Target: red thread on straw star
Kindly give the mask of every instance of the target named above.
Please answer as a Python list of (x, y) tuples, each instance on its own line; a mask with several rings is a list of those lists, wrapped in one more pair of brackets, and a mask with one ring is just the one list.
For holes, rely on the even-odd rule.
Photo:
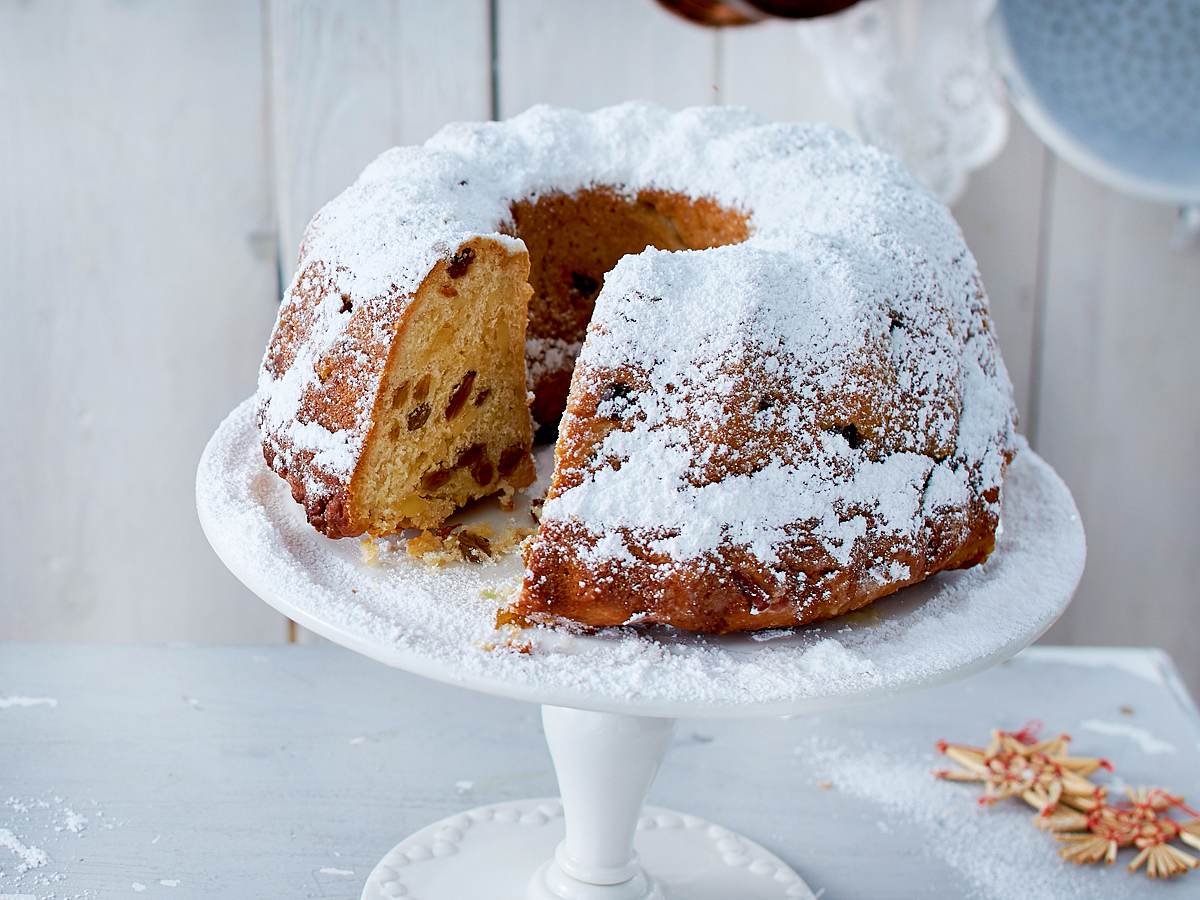
[(937, 749), (961, 766), (963, 770), (939, 770), (936, 775), (947, 780), (984, 782), (984, 794), (979, 803), (989, 805), (1008, 797), (1019, 796), (1045, 816), (1051, 814), (1062, 800), (1093, 795), (1095, 787), (1086, 776), (1109, 763), (1102, 759), (1069, 756), (1066, 751), (1071, 739), (1065, 734), (1046, 741), (1036, 741), (1036, 734), (1041, 724), (1032, 722), (1017, 732), (992, 731), (992, 742), (985, 749), (939, 741)]
[[(1176, 839), (1200, 851), (1200, 813), (1185, 804), (1184, 799), (1161, 788), (1143, 788), (1128, 791), (1127, 801), (1111, 802), (1104, 787), (1093, 784), (1087, 777), (1102, 768), (1112, 772), (1112, 765), (1104, 758), (1072, 757), (1066, 752), (1071, 738), (1064, 734), (1047, 741), (1037, 741), (1040, 723), (1032, 721), (1016, 732), (993, 731), (991, 743), (985, 748), (939, 741), (935, 747), (962, 768), (934, 771), (936, 776), (947, 780), (982, 782), (985, 790), (978, 802), (987, 806), (1007, 797), (1019, 797), (1038, 811), (1033, 820), (1038, 827), (1055, 833), (1062, 859), (1078, 864), (1113, 863), (1123, 847), (1139, 850), (1127, 868), (1132, 873), (1144, 867), (1150, 878), (1171, 878), (1200, 867), (1200, 859), (1172, 844)], [(1194, 817), (1182, 823), (1171, 816), (1173, 809)]]

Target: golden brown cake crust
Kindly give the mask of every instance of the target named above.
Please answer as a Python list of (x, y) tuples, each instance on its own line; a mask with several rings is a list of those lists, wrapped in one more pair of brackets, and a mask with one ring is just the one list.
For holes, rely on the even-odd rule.
[[(858, 542), (853, 557), (844, 564), (832, 558), (805, 523), (797, 523), (794, 537), (778, 546), (779, 563), (766, 566), (743, 548), (725, 545), (679, 565), (633, 529), (623, 530), (625, 552), (620, 559), (595, 558), (596, 535), (575, 521), (545, 520), (525, 556), (526, 575), (521, 595), (512, 610), (518, 617), (536, 623), (572, 622), (590, 627), (667, 624), (691, 632), (724, 633), (799, 626), (856, 610), (940, 571), (974, 566), (985, 561), (995, 545), (997, 491), (955, 508), (944, 508), (924, 517), (919, 527), (906, 537), (881, 533), (865, 508), (844, 511), (845, 515), (867, 514), (866, 539)], [(622, 426), (599, 413), (612, 383), (641, 386), (629, 370), (616, 370), (597, 375), (584, 368), (576, 380), (566, 426), (560, 434), (552, 496), (582, 484), (596, 465), (595, 455), (610, 432)], [(724, 421), (719, 443), (749, 452), (708, 472), (712, 482), (751, 471), (790, 451), (787, 437), (772, 433), (752, 435), (753, 416), (735, 414)], [(859, 441), (872, 439), (870, 417), (858, 415)], [(755, 408), (751, 396), (734, 397), (732, 405), (744, 410)], [(896, 565), (904, 575), (880, 577)], [(1011, 461), (1013, 451), (1004, 451), (1004, 465)], [(833, 422), (820, 422), (820, 428), (836, 428)], [(761, 385), (747, 394), (766, 392)]]
[[(770, 572), (742, 553), (731, 550), (711, 554), (686, 567), (654, 566), (654, 554), (643, 545), (637, 550), (645, 554), (645, 566), (631, 567), (610, 562), (597, 565), (581, 560), (575, 548), (587, 546), (591, 538), (584, 530), (554, 523), (545, 530), (526, 558), (528, 573), (524, 591), (513, 611), (525, 621), (542, 624), (574, 623), (596, 628), (623, 625), (669, 625), (683, 630), (717, 634), (800, 626), (851, 612), (942, 570), (970, 567), (985, 561), (993, 546), (994, 525), (982, 514), (972, 530), (954, 535), (941, 534), (957, 545), (950, 555), (944, 546), (928, 546), (925, 555), (881, 540), (870, 562), (830, 568), (829, 560), (799, 541), (784, 552), (785, 563)], [(882, 585), (865, 574), (868, 567), (894, 561), (909, 567), (909, 576)]]
[[(329, 374), (321, 380), (319, 371), (314, 389), (306, 391), (296, 412), (297, 419), (315, 424), (331, 433), (356, 428), (357, 393), (354, 386), (356, 368), (365, 370), (368, 378), (381, 375), (389, 347), (375, 337), (365, 321), (367, 310), (353, 311), (346, 330), (351, 339), (332, 353), (324, 355), (317, 363)], [(356, 536), (365, 532), (365, 524), (352, 519), (349, 496), (350, 478), (338, 478), (312, 462), (316, 452), (307, 447), (295, 447), (285, 434), (267, 430), (264, 409), (260, 400), (259, 425), (264, 430), (263, 453), (267, 465), (288, 482), (293, 498), (303, 506), (310, 525), (330, 537)], [(272, 379), (282, 378), (292, 365), (299, 350), (311, 337), (315, 311), (338, 293), (323, 262), (316, 261), (299, 271), (281, 310), (265, 354), (263, 369)], [(397, 318), (401, 317), (399, 298), (388, 298), (381, 304)], [(358, 349), (354, 365), (346, 365), (348, 346)]]
[[(922, 296), (861, 309), (825, 349), (805, 360), (801, 346), (784, 340), (782, 352), (760, 354), (752, 348), (771, 328), (740, 335), (739, 354), (725, 357), (718, 348), (674, 368), (643, 330), (686, 331), (668, 312), (674, 287), (686, 294), (696, 286), (688, 279), (654, 281), (653, 271), (625, 271), (594, 318), (593, 333), (575, 371), (568, 409), (559, 432), (555, 471), (539, 532), (525, 553), (526, 577), (512, 615), (536, 623), (570, 622), (591, 627), (664, 624), (691, 631), (722, 633), (797, 626), (849, 612), (941, 571), (980, 564), (994, 548), (1003, 471), (1012, 458), (1014, 414), (977, 274), (958, 298)], [(786, 266), (768, 255), (759, 276), (768, 295), (789, 290)], [(755, 505), (794, 495), (794, 515), (786, 501), (770, 512)], [(776, 487), (775, 498), (749, 486), (760, 476)], [(725, 502), (704, 502), (704, 492), (724, 492)], [(828, 494), (829, 500), (805, 505), (813, 492)], [(712, 307), (695, 314), (718, 316), (719, 291)], [(658, 365), (628, 364), (640, 355)], [(661, 269), (674, 265), (664, 256), (655, 263)], [(691, 338), (709, 331), (697, 324)], [(689, 530), (711, 535), (691, 540)], [(818, 314), (826, 300), (809, 304)]]

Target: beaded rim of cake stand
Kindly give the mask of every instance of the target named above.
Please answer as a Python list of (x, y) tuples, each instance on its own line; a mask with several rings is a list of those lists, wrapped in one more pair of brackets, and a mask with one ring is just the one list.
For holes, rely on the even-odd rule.
[[(504, 825), (533, 827), (544, 826), (562, 818), (563, 806), (559, 799), (543, 798), (504, 802), (477, 808), (448, 817), (415, 833), (390, 850), (371, 872), (367, 882), (381, 897), (408, 900), (423, 900), (404, 883), (403, 872), (410, 867), (456, 855), (476, 824), (494, 822)], [(811, 891), (797, 873), (775, 855), (757, 843), (700, 817), (648, 805), (638, 820), (637, 831), (666, 830), (704, 831), (722, 862), (733, 868), (745, 868), (749, 873), (778, 883), (781, 889), (780, 898), (812, 898)]]

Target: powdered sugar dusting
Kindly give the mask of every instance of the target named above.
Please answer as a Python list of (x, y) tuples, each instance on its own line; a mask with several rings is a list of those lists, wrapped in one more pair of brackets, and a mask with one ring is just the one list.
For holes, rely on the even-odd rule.
[(71, 861), (93, 855), (90, 837), (94, 831), (111, 831), (125, 823), (106, 815), (95, 799), (89, 799), (86, 806), (79, 800), (71, 800), (51, 791), (35, 796), (9, 796), (1, 803), (0, 820), (0, 899), (11, 896), (28, 896), (83, 899), (93, 896), (93, 890), (68, 888), (71, 877), (67, 874)]
[(570, 342), (559, 338), (531, 337), (526, 340), (527, 380), (531, 388), (547, 373), (568, 370), (573, 364), (582, 345), (577, 342)]
[(1058, 900), (1096, 900), (1128, 896), (1129, 882), (1104, 867), (1067, 865), (1060, 860), (1051, 836), (1030, 824), (1030, 811), (1020, 805), (983, 808), (976, 802), (973, 787), (939, 781), (930, 774), (939, 764), (925, 748), (888, 746), (876, 736), (868, 747), (848, 739), (835, 742), (815, 736), (795, 748), (799, 763), (841, 793), (868, 802), (885, 815), (880, 831), (915, 832), (922, 853), (957, 872), (963, 881), (964, 897), (974, 900), (1009, 900), (1020, 897), (1052, 897)]
[(29, 870), (45, 866), (50, 859), (44, 850), (24, 843), (15, 833), (6, 828), (0, 828), (0, 847), (9, 850), (17, 857), (18, 863), (15, 870), (20, 874)]
[[(207, 535), (227, 565), (252, 589), (321, 634), (368, 655), (427, 676), (489, 692), (543, 702), (658, 714), (759, 715), (842, 703), (859, 695), (933, 682), (1016, 649), (1040, 634), (1062, 611), (1083, 569), (1083, 533), (1069, 493), (1048, 467), (1025, 447), (1008, 473), (1004, 504), (1005, 532), (990, 561), (974, 569), (945, 573), (856, 614), (761, 641), (742, 635), (719, 637), (682, 635), (665, 628), (642, 633), (627, 627), (587, 637), (539, 627), (521, 633), (530, 653), (507, 650), (492, 626), (497, 608), (519, 581), (524, 566), (515, 552), (489, 564), (431, 567), (408, 557), (401, 546), (380, 554), (380, 565), (366, 566), (355, 542), (330, 540), (311, 529), (283, 482), (266, 469), (259, 452), (253, 400), (245, 402), (225, 421), (206, 449), (198, 474), (196, 503)], [(491, 501), (469, 511), (464, 521), (486, 520), (501, 529), (508, 517)], [(521, 525), (529, 522), (526, 505), (513, 514)]]
[[(807, 362), (832, 361), (879, 341), (894, 342), (896, 358), (915, 361), (897, 368), (895, 391), (938, 397), (957, 387), (967, 324), (976, 267), (947, 211), (890, 157), (824, 125), (769, 124), (745, 109), (709, 106), (676, 112), (632, 102), (586, 114), (539, 105), (506, 122), (449, 124), (423, 146), (392, 149), (374, 161), (351, 187), (320, 210), (305, 234), (298, 271), (280, 309), (281, 322), (295, 314), (308, 279), (322, 279), (331, 287), (308, 321), (287, 324), (307, 333), (282, 371), (262, 370), (258, 390), (263, 429), (283, 467), (295, 473), (294, 455), (312, 459), (309, 468), (343, 484), (358, 461), (384, 360), (366, 346), (389, 331), (430, 269), (472, 237), (486, 236), (522, 249), (521, 241), (507, 237), (512, 202), (599, 185), (634, 194), (640, 189), (657, 189), (710, 199), (748, 214), (751, 238), (737, 247), (677, 254), (649, 251), (626, 259), (609, 278), (597, 302), (607, 318), (638, 289), (665, 279), (672, 289), (653, 293), (671, 313), (656, 325), (642, 316), (625, 354), (646, 364), (662, 348), (696, 347), (724, 335), (755, 355), (771, 348), (797, 349), (804, 334), (817, 339)], [(1003, 371), (984, 380), (985, 392), (957, 425), (962, 452), (998, 478), (995, 434), (1012, 408)], [(304, 398), (316, 390), (318, 361), (333, 353), (347, 360), (359, 402), (350, 419), (334, 429), (298, 418)], [(945, 404), (922, 404), (908, 430), (948, 438), (956, 424)], [(753, 313), (753, 333), (728, 328), (729, 316), (712, 318), (722, 297)], [(829, 523), (828, 547), (850, 553), (856, 524)], [(879, 312), (888, 304), (909, 320), (910, 334), (879, 331)], [(533, 346), (532, 368), (574, 355), (575, 346)], [(775, 523), (767, 522), (759, 534), (741, 536), (769, 557)], [(684, 536), (671, 552), (684, 554), (711, 543), (713, 534)], [(922, 328), (934, 307), (949, 309), (949, 328)], [(330, 482), (310, 476), (304, 488), (314, 498), (329, 495)], [(350, 307), (373, 324), (369, 336), (352, 331)], [(938, 476), (944, 500), (964, 496), (949, 479)], [(833, 385), (844, 364), (820, 371), (819, 383)], [(657, 453), (650, 461), (680, 468), (684, 461)], [(985, 444), (975, 447), (966, 432), (975, 421)], [(905, 353), (904, 343), (921, 334), (920, 353)], [(775, 471), (762, 476), (764, 492), (782, 476)], [(887, 475), (899, 485), (908, 471)], [(990, 346), (978, 358), (991, 364)], [(599, 346), (584, 356), (600, 358)]]
[(30, 696), (0, 696), (0, 709), (21, 708), (26, 708), (42, 706), (50, 708), (56, 708), (58, 703), (57, 698), (41, 697), (31, 697)]
[(55, 826), (56, 831), (64, 830), (76, 834), (82, 833), (87, 827), (89, 819), (86, 816), (68, 807), (64, 809), (64, 818), (61, 824)]
[[(950, 216), (905, 181), (888, 172), (886, 197), (871, 164), (827, 175), (818, 193), (839, 215), (807, 210), (828, 233), (762, 230), (740, 245), (690, 252), (647, 251), (621, 260), (605, 281), (575, 378), (601, 394), (621, 368), (633, 371), (639, 386), (601, 405), (596, 416), (621, 422), (595, 450), (583, 479), (546, 503), (542, 519), (581, 524), (596, 543), (582, 552), (585, 559), (628, 558), (627, 548), (612, 536), (634, 534), (653, 554), (687, 562), (725, 545), (744, 547), (769, 567), (803, 522), (840, 568), (849, 565), (862, 538), (888, 535), (919, 551), (928, 519), (943, 510), (966, 518), (973, 499), (999, 495), (1005, 462), (1014, 440), (1011, 389), (983, 315), (975, 267)], [(706, 476), (714, 451), (736, 460), (746, 447), (722, 447), (712, 436), (745, 431), (736, 426), (756, 399), (761, 405), (750, 432), (772, 436), (769, 460), (752, 471)], [(883, 421), (881, 432), (850, 444), (838, 428), (864, 416)], [(873, 189), (860, 199), (862, 181)], [(802, 155), (802, 170), (815, 161)]]

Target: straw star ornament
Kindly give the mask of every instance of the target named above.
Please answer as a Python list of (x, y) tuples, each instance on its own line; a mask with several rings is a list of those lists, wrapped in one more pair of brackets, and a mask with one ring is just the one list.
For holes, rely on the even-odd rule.
[[(1102, 758), (1074, 757), (1068, 753), (1070, 738), (1065, 734), (1043, 742), (1036, 739), (1040, 723), (1032, 722), (1018, 732), (992, 731), (991, 742), (984, 748), (939, 741), (936, 748), (959, 765), (960, 769), (938, 770), (933, 774), (946, 780), (984, 783), (984, 793), (978, 802), (988, 806), (1007, 798), (1019, 798), (1038, 811), (1033, 820), (1037, 827), (1055, 833), (1062, 859), (1079, 864), (1114, 863), (1121, 849), (1131, 848), (1139, 851), (1127, 867), (1131, 873), (1143, 868), (1150, 878), (1171, 878), (1200, 867), (1200, 859), (1171, 842), (1178, 841), (1200, 850), (1200, 814), (1186, 805), (1183, 799), (1157, 787), (1128, 790), (1128, 800), (1111, 802), (1107, 788), (1093, 783), (1088, 777), (1102, 768), (1112, 772), (1112, 765)], [(1176, 809), (1194, 818), (1181, 823), (1170, 814)]]
[(947, 780), (984, 782), (984, 795), (980, 800), (985, 806), (1010, 797), (1019, 797), (1044, 814), (1050, 814), (1062, 800), (1093, 795), (1097, 787), (1086, 777), (1099, 768), (1111, 768), (1106, 760), (1086, 757), (1072, 757), (1066, 752), (1071, 738), (1065, 734), (1039, 743), (1035, 738), (1037, 727), (1032, 723), (1017, 733), (993, 730), (990, 744), (985, 748), (939, 741), (937, 749), (961, 766), (962, 770), (940, 770), (936, 775)]

